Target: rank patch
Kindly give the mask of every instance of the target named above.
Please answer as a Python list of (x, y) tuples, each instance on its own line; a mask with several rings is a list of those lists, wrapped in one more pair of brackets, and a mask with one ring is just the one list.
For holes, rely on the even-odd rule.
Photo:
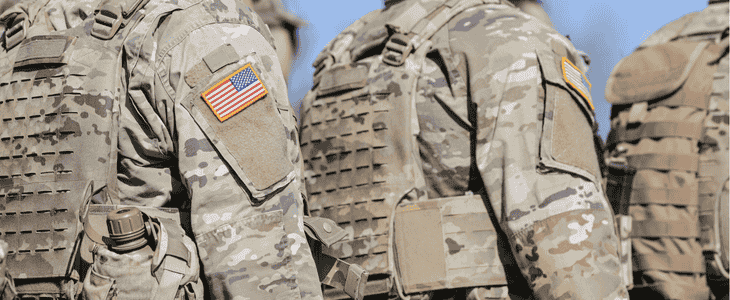
[(202, 94), (203, 98), (212, 110), (218, 119), (222, 122), (249, 106), (268, 93), (266, 88), (249, 63), (213, 86)]
[(595, 110), (590, 94), (590, 89), (591, 85), (586, 76), (574, 65), (565, 57), (562, 57), (562, 66), (563, 76), (566, 82), (577, 92), (581, 94), (590, 106), (592, 110)]

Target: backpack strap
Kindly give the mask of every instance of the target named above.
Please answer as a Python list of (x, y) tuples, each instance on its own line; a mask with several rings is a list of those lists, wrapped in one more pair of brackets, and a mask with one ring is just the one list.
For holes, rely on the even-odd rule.
[(94, 17), (94, 23), (91, 31), (91, 35), (99, 39), (108, 40), (115, 36), (118, 30), (128, 22), (134, 14), (146, 4), (150, 0), (126, 0), (122, 1), (112, 0), (104, 0), (100, 5)]
[(388, 40), (382, 53), (384, 62), (394, 66), (399, 66), (403, 64), (410, 53), (413, 52), (420, 47), (436, 33), (439, 29), (457, 15), (467, 9), (482, 4), (499, 4), (503, 1), (497, 0), (450, 0), (430, 11), (428, 11), (417, 2), (398, 17), (386, 23), (386, 27), (393, 33)]

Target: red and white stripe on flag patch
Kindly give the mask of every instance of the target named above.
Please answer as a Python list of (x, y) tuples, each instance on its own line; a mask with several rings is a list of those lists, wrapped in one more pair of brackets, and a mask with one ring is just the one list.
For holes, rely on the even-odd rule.
[(574, 89), (583, 96), (586, 101), (589, 105), (592, 110), (595, 110), (592, 100), (590, 90), (591, 85), (586, 76), (571, 62), (566, 57), (562, 57), (562, 68), (564, 80)]
[(249, 63), (213, 86), (202, 94), (203, 98), (212, 110), (218, 119), (222, 122), (239, 112), (267, 94), (267, 90), (252, 67)]

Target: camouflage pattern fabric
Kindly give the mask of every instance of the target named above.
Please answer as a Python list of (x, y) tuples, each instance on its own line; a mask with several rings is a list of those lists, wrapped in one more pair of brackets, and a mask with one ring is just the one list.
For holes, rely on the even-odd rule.
[(549, 26), (554, 27), (554, 26), (548, 15), (543, 8), (542, 5), (544, 1), (534, 0), (510, 0), (514, 5), (524, 12), (530, 15), (535, 17), (549, 25)]
[[(125, 41), (122, 58), (127, 97), (120, 99), (117, 190), (108, 191), (120, 199), (118, 204), (144, 206), (174, 206), (190, 212), (189, 228), (195, 237), (206, 281), (206, 292), (214, 298), (287, 299), (320, 299), (321, 293), (317, 274), (303, 228), (303, 188), (296, 125), (271, 35), (260, 18), (240, 1), (150, 1), (141, 12), (172, 11), (163, 17), (129, 23), (137, 34)], [(204, 104), (201, 94), (241, 68), (249, 64), (267, 90), (267, 95), (223, 122), (214, 123), (206, 117), (212, 110)], [(98, 1), (52, 1), (46, 1), (32, 21), (38, 35), (79, 25), (99, 5)], [(225, 57), (209, 54), (224, 48)]]
[(615, 68), (606, 87), (606, 99), (613, 104), (611, 128), (607, 142), (606, 163), (623, 166), (632, 171), (618, 184), (622, 192), (609, 194), (613, 207), (622, 207), (616, 212), (632, 218), (630, 238), (632, 244), (633, 282), (632, 297), (666, 299), (709, 299), (708, 282), (716, 299), (722, 299), (728, 296), (728, 280), (712, 268), (726, 243), (715, 235), (721, 229), (715, 222), (721, 213), (717, 208), (728, 177), (727, 131), (728, 107), (728, 36), (728, 2), (710, 4), (705, 10), (686, 15), (664, 26), (645, 40), (633, 54), (623, 59)]
[[(589, 94), (566, 82), (564, 70), (568, 60), (577, 73), (585, 73), (578, 53), (568, 40), (544, 23), (519, 11), (507, 3), (493, 3), (465, 10), (452, 19), (431, 38), (433, 44), (424, 63), (416, 88), (417, 138), (428, 195), (431, 199), (463, 195), (469, 191), (481, 194), (500, 232), (500, 258), (507, 268), (511, 298), (532, 297), (539, 299), (624, 299), (628, 296), (619, 274), (618, 242), (610, 209), (604, 196), (591, 128), (595, 124)], [(332, 56), (350, 57), (355, 63), (378, 43), (384, 41), (383, 16), (396, 17), (416, 2), (428, 8), (441, 2), (425, 1), (405, 1), (371, 13), (354, 23), (328, 44), (314, 66), (331, 64)], [(379, 70), (384, 74), (368, 79), (368, 84), (388, 87), (388, 92), (398, 96), (411, 88), (392, 84), (388, 70)], [(383, 248), (382, 242), (371, 240), (361, 249), (352, 249), (356, 254)], [(361, 265), (380, 266), (382, 262), (372, 261)], [(346, 110), (327, 103), (329, 109)], [(308, 96), (303, 102), (313, 101), (314, 96)], [(523, 281), (530, 289), (518, 286)], [(478, 290), (468, 297), (481, 295)], [(517, 269), (520, 278), (512, 277)], [(325, 136), (330, 133), (311, 133)], [(305, 151), (306, 159), (312, 154)]]
[(12, 299), (16, 296), (17, 292), (16, 292), (12, 278), (9, 273), (7, 268), (7, 264), (8, 244), (4, 241), (0, 240), (0, 298), (5, 299)]
[(249, 7), (253, 8), (256, 13), (260, 15), (266, 25), (268, 25), (273, 37), (275, 46), (280, 62), (283, 73), (285, 79), (288, 79), (292, 64), (292, 61), (298, 50), (299, 46), (299, 38), (296, 31), (306, 23), (303, 20), (285, 10), (281, 0), (243, 0)]

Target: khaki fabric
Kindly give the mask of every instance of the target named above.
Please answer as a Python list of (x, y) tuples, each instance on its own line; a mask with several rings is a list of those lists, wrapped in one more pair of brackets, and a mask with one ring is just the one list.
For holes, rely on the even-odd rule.
[(616, 166), (622, 166), (630, 170), (611, 182), (616, 188), (609, 188), (609, 197), (617, 213), (632, 218), (631, 233), (633, 272), (633, 288), (630, 292), (632, 297), (667, 299), (708, 299), (711, 289), (716, 299), (727, 297), (727, 278), (721, 279), (721, 272), (712, 270), (711, 265), (721, 265), (720, 253), (722, 248), (714, 234), (722, 228), (715, 223), (722, 185), (728, 175), (726, 138), (715, 134), (723, 128), (728, 111), (727, 74), (727, 37), (722, 34), (728, 30), (728, 3), (717, 3), (700, 12), (687, 15), (667, 25), (651, 36), (633, 53), (619, 62), (612, 72), (606, 88), (606, 99), (613, 104), (611, 127), (607, 143), (606, 164)]

